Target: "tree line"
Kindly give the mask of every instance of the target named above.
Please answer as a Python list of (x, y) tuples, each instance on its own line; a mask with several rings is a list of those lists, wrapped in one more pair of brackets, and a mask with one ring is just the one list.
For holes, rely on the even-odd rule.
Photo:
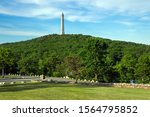
[(150, 46), (148, 45), (138, 44), (129, 42), (115, 41), (110, 40), (86, 35), (58, 35), (54, 34), (52, 35), (48, 35), (31, 40), (13, 43), (0, 44), (0, 70), (2, 71), (1, 75), (7, 74), (35, 75), (43, 74), (49, 76), (61, 77), (68, 76), (72, 78), (76, 79), (76, 82), (80, 79), (92, 80), (100, 82), (123, 82), (127, 83), (131, 82), (142, 83), (150, 83)]

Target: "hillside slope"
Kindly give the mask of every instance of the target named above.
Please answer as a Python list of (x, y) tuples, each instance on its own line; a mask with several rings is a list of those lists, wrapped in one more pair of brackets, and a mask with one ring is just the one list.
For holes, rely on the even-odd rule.
[(117, 41), (113, 41), (106, 39), (84, 35), (48, 35), (31, 40), (13, 43), (3, 44), (0, 47), (9, 48), (13, 54), (14, 58), (13, 64), (5, 66), (6, 72), (7, 73), (30, 75), (31, 74), (43, 74), (51, 76), (62, 76), (67, 75), (72, 77), (78, 79), (82, 78), (83, 79), (97, 80), (101, 82), (129, 82), (132, 80), (137, 82), (150, 83), (150, 46), (146, 45), (138, 44), (134, 43)]

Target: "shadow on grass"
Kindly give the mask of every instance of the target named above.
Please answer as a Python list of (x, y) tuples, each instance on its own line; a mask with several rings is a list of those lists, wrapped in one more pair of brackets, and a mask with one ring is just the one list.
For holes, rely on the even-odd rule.
[(66, 87), (70, 88), (68, 87), (84, 88), (88, 88), (101, 87), (107, 87), (105, 86), (90, 85), (84, 84), (70, 84), (66, 82), (61, 83), (63, 82), (56, 83), (50, 82), (39, 82), (37, 83), (32, 83), (18, 84), (4, 85), (0, 86), (0, 92), (14, 92), (26, 90), (31, 90), (35, 89), (48, 88), (60, 87), (60, 88)]
[(19, 84), (6, 85), (0, 86), (0, 92), (13, 92), (26, 90), (30, 90), (42, 88), (46, 88), (57, 87), (75, 87), (76, 85), (63, 84), (57, 83), (59, 84), (53, 83), (40, 82), (38, 83), (33, 83)]
[(91, 86), (77, 84), (73, 84), (61, 83), (52, 83), (44, 82), (40, 82), (38, 83), (32, 83), (20, 84), (16, 84), (6, 85), (0, 86), (0, 92), (14, 92), (26, 90), (31, 90), (36, 89), (47, 88), (62, 87), (62, 88), (65, 87), (69, 87), (67, 88), (71, 87), (84, 88), (88, 87), (88, 88)]

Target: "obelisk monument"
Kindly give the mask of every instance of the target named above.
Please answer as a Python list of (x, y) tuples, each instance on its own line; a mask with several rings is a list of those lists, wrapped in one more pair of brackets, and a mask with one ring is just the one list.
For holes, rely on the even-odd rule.
[(61, 17), (61, 34), (60, 32), (61, 35), (65, 34), (64, 29), (64, 14), (62, 12)]

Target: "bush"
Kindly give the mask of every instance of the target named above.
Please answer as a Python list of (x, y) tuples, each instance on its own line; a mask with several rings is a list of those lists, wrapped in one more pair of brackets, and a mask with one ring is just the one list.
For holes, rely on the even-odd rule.
[(61, 73), (59, 72), (53, 72), (53, 75), (51, 76), (56, 77), (61, 77)]

